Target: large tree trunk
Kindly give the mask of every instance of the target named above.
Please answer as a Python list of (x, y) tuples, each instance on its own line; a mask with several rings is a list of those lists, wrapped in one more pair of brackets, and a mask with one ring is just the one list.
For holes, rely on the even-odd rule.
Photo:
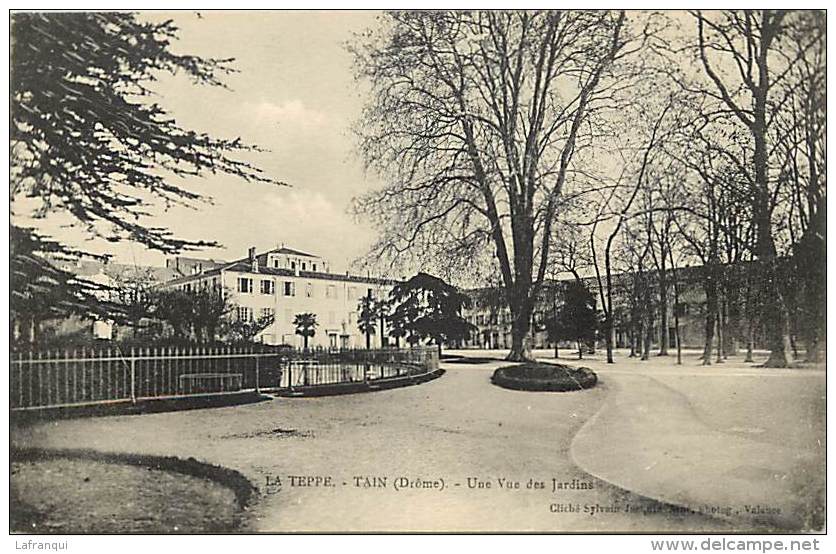
[(605, 318), (605, 343), (606, 347), (607, 363), (614, 363), (613, 353), (614, 347), (614, 336), (613, 338), (614, 330), (614, 326), (611, 315), (607, 315)]
[(530, 338), (531, 320), (533, 308), (533, 304), (528, 295), (528, 286), (526, 286), (522, 292), (517, 294), (515, 298), (509, 298), (509, 304), (512, 315), (512, 323), (511, 330), (512, 342), (510, 351), (506, 359), (510, 361), (532, 361), (531, 342)]
[(791, 350), (789, 335), (789, 315), (779, 290), (779, 285), (775, 282), (777, 275), (774, 269), (770, 269), (771, 276), (767, 280), (768, 284), (764, 308), (767, 337), (770, 350), (770, 354), (763, 366), (769, 368), (784, 368), (789, 366), (788, 354)]
[(708, 264), (703, 269), (708, 272), (703, 279), (703, 285), (706, 296), (705, 331), (704, 337), (705, 339), (702, 360), (702, 365), (711, 365), (711, 360), (713, 349), (713, 342), (716, 322), (716, 318), (718, 311), (718, 298), (716, 276), (716, 269), (712, 264)]
[(511, 332), (512, 338), (512, 343), (510, 351), (506, 359), (510, 361), (529, 361), (533, 360), (531, 349), (529, 326), (527, 322), (527, 317), (525, 322), (514, 325), (512, 322), (512, 328)]
[(751, 272), (747, 276), (745, 303), (745, 331), (746, 349), (745, 362), (753, 362), (753, 355), (755, 336), (755, 329), (757, 314), (755, 295), (755, 287), (756, 275)]
[(716, 311), (711, 308), (711, 300), (709, 300), (709, 305), (705, 317), (705, 323), (704, 350), (702, 356), (702, 365), (711, 365), (711, 359), (713, 347), (713, 340), (714, 336)]
[(805, 361), (809, 362), (816, 363), (820, 361), (820, 351), (818, 337), (814, 336), (807, 341), (806, 346), (806, 354)]
[(753, 214), (757, 232), (756, 253), (760, 263), (763, 287), (759, 292), (762, 296), (763, 310), (770, 355), (763, 367), (783, 368), (789, 365), (787, 357), (788, 349), (788, 313), (781, 293), (777, 268), (777, 253), (772, 233), (771, 211), (769, 207), (771, 199), (768, 184), (768, 155), (766, 135), (766, 101), (765, 92), (755, 96), (754, 125), (753, 124), (755, 180), (756, 190)]
[(751, 318), (747, 323), (747, 349), (746, 356), (744, 362), (753, 362), (754, 338), (754, 322)]
[(647, 321), (644, 326), (643, 344), (641, 360), (645, 361), (649, 359), (652, 342), (652, 337), (653, 327), (650, 321)]
[(659, 295), (660, 333), (660, 343), (659, 356), (668, 356), (669, 345), (668, 324), (669, 326), (667, 295), (668, 288), (666, 272), (660, 272), (659, 277), (660, 294)]
[(681, 365), (682, 361), (681, 341), (680, 324), (679, 316), (681, 307), (680, 302), (679, 284), (677, 272), (674, 270), (672, 274), (673, 278), (674, 304), (673, 312), (674, 318), (675, 337), (677, 354), (677, 365)]
[(740, 339), (743, 335), (741, 317), (739, 283), (736, 282), (732, 291), (727, 286), (726, 296), (727, 298), (724, 304), (726, 317), (726, 333), (724, 337), (724, 347), (723, 351), (724, 357), (733, 356), (738, 354)]
[(724, 337), (724, 323), (722, 310), (718, 303), (717, 324), (717, 340), (716, 359), (716, 363), (723, 363)]
[(682, 365), (682, 355), (681, 342), (680, 327), (679, 318), (676, 313), (674, 317), (675, 321), (674, 323), (675, 327), (675, 336), (677, 356), (677, 365)]
[(705, 339), (704, 350), (702, 356), (702, 365), (711, 365), (711, 359), (713, 346), (714, 324), (714, 315), (706, 314), (705, 331)]

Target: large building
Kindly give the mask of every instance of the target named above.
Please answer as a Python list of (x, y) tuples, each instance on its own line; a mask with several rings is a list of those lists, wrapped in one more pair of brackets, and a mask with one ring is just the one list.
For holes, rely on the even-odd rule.
[[(232, 317), (245, 321), (253, 321), (265, 316), (274, 316), (274, 322), (259, 335), (259, 340), (266, 344), (300, 346), (304, 343), (293, 324), (296, 314), (315, 313), (318, 325), (314, 336), (309, 341), (309, 347), (349, 348), (365, 346), (365, 335), (358, 329), (358, 306), (362, 298), (370, 295), (376, 298), (387, 296), (395, 282), (391, 280), (345, 274), (331, 273), (327, 260), (315, 255), (281, 246), (267, 252), (259, 253), (251, 247), (246, 258), (180, 277), (165, 283), (165, 288), (175, 288), (188, 292), (204, 287), (221, 288), (235, 307)], [(377, 348), (382, 344), (379, 331), (372, 336), (372, 345)]]
[[(487, 288), (467, 291), (473, 302), (470, 308), (464, 310), (463, 316), (476, 327), (468, 340), (462, 341), (461, 346), (471, 348), (506, 349), (511, 347), (511, 331), (512, 317), (502, 290), (497, 288)], [(680, 318), (679, 336), (683, 346), (693, 348), (702, 347), (704, 340), (705, 295), (698, 282), (695, 273), (699, 268), (680, 269), (682, 283), (678, 307)], [(545, 282), (533, 310), (529, 339), (533, 348), (552, 348), (555, 344), (549, 340), (545, 327), (546, 321), (553, 317), (562, 301), (562, 284), (575, 278), (567, 275), (564, 279), (552, 280)], [(619, 274), (615, 276), (614, 307), (617, 314), (614, 331), (615, 347), (626, 348), (630, 346), (629, 322), (625, 321), (624, 314), (629, 311), (625, 290), (633, 276), (629, 274)], [(659, 326), (658, 313), (652, 331), (652, 342), (655, 346), (661, 341), (661, 332), (667, 332), (669, 345), (675, 345), (676, 339), (674, 312), (676, 306), (671, 285), (667, 308), (667, 329), (663, 331)], [(595, 297), (597, 310), (601, 312), (597, 279), (588, 277), (582, 280)]]

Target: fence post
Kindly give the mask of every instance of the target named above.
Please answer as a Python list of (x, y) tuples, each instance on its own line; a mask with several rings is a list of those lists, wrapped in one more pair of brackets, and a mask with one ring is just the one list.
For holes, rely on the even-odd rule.
[(368, 385), (370, 365), (369, 360), (370, 356), (367, 348), (362, 355), (364, 361), (363, 366), (363, 380), (366, 385)]
[(137, 402), (136, 393), (136, 379), (135, 356), (135, 352), (134, 347), (131, 347), (130, 369), (131, 377), (131, 402), (135, 404)]
[(260, 394), (259, 385), (259, 356), (256, 352), (255, 357), (255, 390), (256, 394)]
[[(52, 373), (50, 364), (42, 364), (39, 362), (43, 359), (42, 352), (35, 352), (35, 358), (39, 367), (43, 366), (45, 371), (41, 372), (46, 374), (46, 399), (47, 405), (51, 405), (53, 401)], [(30, 379), (30, 389), (32, 385), (31, 378)], [(39, 386), (41, 386), (41, 382), (39, 378)]]
[[(20, 363), (22, 360), (22, 353), (18, 352), (16, 355), (18, 363), (16, 364), (17, 372), (18, 398), (18, 407), (23, 407), (24, 405), (23, 373), (22, 368), (24, 364)], [(31, 366), (29, 370), (31, 373)]]

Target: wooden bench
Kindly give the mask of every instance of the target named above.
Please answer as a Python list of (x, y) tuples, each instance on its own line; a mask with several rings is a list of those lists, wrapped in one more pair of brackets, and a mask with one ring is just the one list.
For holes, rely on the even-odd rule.
[(181, 394), (196, 394), (240, 391), (242, 387), (242, 374), (234, 373), (194, 373), (190, 374), (184, 374), (179, 376), (179, 390)]

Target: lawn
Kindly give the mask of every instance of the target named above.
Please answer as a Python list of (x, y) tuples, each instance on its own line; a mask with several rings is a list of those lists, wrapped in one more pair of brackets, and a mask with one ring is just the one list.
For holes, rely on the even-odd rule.
[(215, 480), (148, 466), (72, 457), (50, 456), (42, 459), (33, 458), (13, 460), (11, 464), (11, 492), (10, 531), (45, 534), (82, 533), (187, 533), (231, 532), (240, 526), (242, 519), (241, 506), (234, 490)]

